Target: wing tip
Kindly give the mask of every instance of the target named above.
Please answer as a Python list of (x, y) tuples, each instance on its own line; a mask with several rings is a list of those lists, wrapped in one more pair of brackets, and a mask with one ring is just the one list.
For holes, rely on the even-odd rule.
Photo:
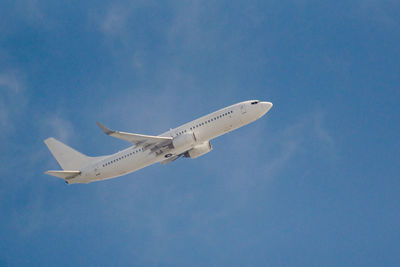
[(96, 123), (99, 127), (105, 134), (109, 135), (115, 132), (115, 131), (112, 130), (107, 127), (101, 123), (97, 121)]
[(52, 141), (56, 139), (52, 137), (48, 137), (50, 138), (46, 138), (45, 140), (42, 141), (46, 144), (47, 144)]

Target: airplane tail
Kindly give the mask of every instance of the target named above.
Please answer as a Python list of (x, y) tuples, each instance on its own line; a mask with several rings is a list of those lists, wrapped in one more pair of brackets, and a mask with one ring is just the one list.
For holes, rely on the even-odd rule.
[(79, 170), (83, 167), (96, 160), (100, 158), (93, 157), (89, 157), (79, 152), (57, 140), (51, 137), (44, 141), (48, 148), (63, 170)]

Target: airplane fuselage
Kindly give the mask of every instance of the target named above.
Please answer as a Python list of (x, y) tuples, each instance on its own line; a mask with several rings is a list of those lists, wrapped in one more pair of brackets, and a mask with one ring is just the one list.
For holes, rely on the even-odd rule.
[(85, 183), (113, 178), (133, 172), (158, 162), (165, 163), (173, 160), (183, 155), (194, 158), (212, 150), (210, 140), (248, 124), (262, 117), (272, 107), (272, 103), (253, 100), (235, 104), (204, 116), (161, 134), (160, 137), (172, 137), (175, 143), (166, 148), (155, 148), (149, 149), (143, 145), (132, 146), (126, 149), (111, 155), (102, 157), (100, 160), (81, 169), (81, 173), (72, 179), (67, 180), (67, 183)]

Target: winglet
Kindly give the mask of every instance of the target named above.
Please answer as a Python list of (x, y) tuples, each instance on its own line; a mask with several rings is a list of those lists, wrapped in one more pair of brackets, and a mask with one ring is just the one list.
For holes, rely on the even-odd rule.
[(99, 122), (96, 122), (96, 123), (105, 134), (109, 135), (115, 132), (115, 131), (112, 130), (107, 127)]

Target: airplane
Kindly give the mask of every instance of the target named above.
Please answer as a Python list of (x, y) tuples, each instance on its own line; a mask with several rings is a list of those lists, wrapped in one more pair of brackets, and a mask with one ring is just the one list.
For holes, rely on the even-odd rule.
[(64, 179), (67, 184), (86, 183), (114, 178), (136, 171), (145, 167), (159, 162), (164, 165), (181, 157), (191, 158), (193, 159), (201, 156), (209, 152), (213, 149), (210, 140), (239, 128), (252, 122), (262, 117), (270, 110), (273, 105), (271, 102), (264, 102), (257, 100), (249, 100), (226, 107), (156, 136), (131, 133), (112, 130), (108, 128), (99, 122), (97, 123), (101, 130), (107, 135), (130, 142), (133, 146), (113, 154), (104, 156), (94, 157), (87, 156), (66, 145), (52, 137), (48, 138), (44, 142), (63, 170), (51, 170), (44, 172), (46, 174), (58, 177)]

